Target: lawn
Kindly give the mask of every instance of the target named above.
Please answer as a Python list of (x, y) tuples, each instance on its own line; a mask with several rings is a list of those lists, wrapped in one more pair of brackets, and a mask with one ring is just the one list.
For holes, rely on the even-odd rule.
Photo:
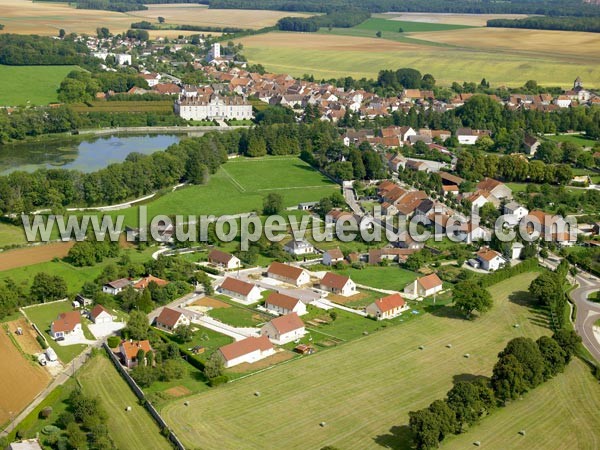
[[(163, 415), (186, 445), (208, 449), (227, 448), (318, 448), (327, 445), (343, 448), (410, 448), (406, 431), (409, 411), (424, 407), (434, 400), (442, 397), (452, 386), (453, 381), (475, 375), (489, 375), (500, 351), (509, 339), (519, 336), (538, 337), (549, 332), (546, 316), (529, 304), (526, 290), (535, 273), (520, 274), (490, 288), (495, 301), (491, 311), (476, 320), (466, 321), (448, 307), (437, 308), (433, 313), (397, 326), (392, 326), (331, 350), (320, 352), (239, 381), (188, 398), (189, 407), (175, 401), (162, 409)], [(554, 415), (568, 421), (579, 420), (585, 423), (586, 412), (591, 408), (579, 409), (574, 405), (569, 415), (559, 414)], [(572, 436), (557, 436), (552, 448), (565, 448), (572, 444)], [(264, 425), (268, 420), (272, 425), (267, 430)], [(546, 417), (540, 410), (538, 418)], [(254, 395), (257, 390), (262, 394), (258, 397)], [(555, 382), (563, 382), (560, 375)], [(526, 396), (523, 404), (531, 400)], [(401, 432), (399, 436), (389, 430)]]
[[(110, 430), (111, 437), (115, 442), (117, 448), (138, 449), (142, 450), (151, 449), (171, 449), (172, 447), (160, 433), (160, 429), (145, 409), (139, 402), (125, 381), (119, 374), (108, 358), (103, 355), (97, 355), (90, 360), (78, 374), (78, 378), (81, 383), (84, 392), (90, 395), (99, 397), (101, 402), (109, 417), (107, 424)], [(130, 406), (132, 411), (125, 411)]]
[(599, 144), (599, 140), (590, 139), (583, 135), (555, 135), (551, 136), (546, 136), (545, 138), (552, 141), (559, 142), (565, 142), (574, 143), (579, 145), (583, 147), (593, 147)]
[[(216, 174), (212, 175), (206, 185), (186, 187), (165, 195), (147, 204), (148, 219), (160, 214), (171, 215), (220, 215), (241, 213), (261, 210), (264, 197), (273, 192), (281, 194), (284, 200), (284, 206), (293, 206), (304, 201), (317, 201), (340, 188), (300, 159), (295, 157), (266, 157), (251, 159), (241, 158), (230, 161), (223, 165)], [(124, 214), (126, 224), (136, 226), (138, 222), (138, 206), (126, 210), (110, 213), (114, 217), (118, 214)]]
[(212, 309), (208, 314), (209, 316), (222, 322), (238, 328), (243, 327), (256, 327), (269, 321), (271, 317), (252, 310), (237, 306), (232, 306), (228, 308), (224, 308)]
[(14, 106), (30, 104), (33, 105), (45, 105), (49, 103), (57, 101), (57, 95), (56, 91), (62, 81), (68, 73), (77, 68), (76, 66), (10, 66), (0, 65), (0, 79), (3, 81), (0, 84), (0, 106)]
[(337, 272), (350, 277), (355, 283), (381, 289), (398, 291), (402, 291), (407, 284), (417, 278), (418, 274), (414, 272), (401, 268), (397, 265), (393, 264), (389, 266), (367, 266), (363, 269), (346, 268)]
[(15, 245), (22, 245), (27, 243), (23, 228), (15, 225), (7, 224), (9, 223), (0, 222), (0, 247)]
[(64, 364), (67, 364), (84, 350), (86, 346), (82, 344), (78, 344), (66, 346), (60, 346), (51, 338), (49, 333), (51, 322), (55, 320), (58, 316), (61, 313), (73, 310), (69, 301), (56, 302), (30, 307), (25, 309), (25, 313), (30, 320), (35, 323), (40, 330), (44, 334), (47, 341), (56, 352), (58, 356)]
[[(433, 75), (440, 85), (449, 85), (455, 81), (461, 82), (466, 81), (478, 82), (484, 77), (494, 85), (521, 86), (529, 79), (535, 79), (542, 85), (570, 87), (577, 76), (581, 76), (589, 87), (600, 86), (600, 74), (596, 69), (600, 60), (597, 56), (597, 37), (593, 33), (543, 32), (536, 30), (511, 30), (480, 28), (467, 28), (459, 30), (439, 31), (427, 33), (399, 33), (395, 31), (383, 32), (383, 39), (374, 37), (377, 30), (351, 29), (329, 31), (325, 29), (318, 33), (305, 33), (277, 32), (245, 37), (239, 40), (244, 46), (244, 54), (250, 62), (263, 64), (268, 71), (299, 76), (308, 73), (326, 79), (348, 76), (358, 79), (363, 77), (376, 78), (380, 70), (410, 67)], [(352, 33), (364, 36), (347, 36)], [(534, 42), (529, 46), (529, 36)]]

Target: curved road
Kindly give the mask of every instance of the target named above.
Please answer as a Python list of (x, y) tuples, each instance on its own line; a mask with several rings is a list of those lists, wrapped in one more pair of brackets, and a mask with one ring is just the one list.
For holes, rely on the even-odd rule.
[(587, 300), (588, 296), (593, 292), (600, 290), (600, 281), (596, 278), (584, 272), (580, 272), (575, 279), (580, 286), (573, 290), (570, 295), (577, 308), (575, 326), (577, 333), (581, 336), (583, 344), (590, 352), (596, 361), (600, 362), (600, 344), (594, 333), (593, 329), (595, 322), (600, 319), (600, 304), (591, 302)]

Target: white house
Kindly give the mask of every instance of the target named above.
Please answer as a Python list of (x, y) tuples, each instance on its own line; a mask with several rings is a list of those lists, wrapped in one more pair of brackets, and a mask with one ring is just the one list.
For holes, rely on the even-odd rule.
[(186, 326), (190, 325), (190, 319), (184, 314), (180, 311), (177, 311), (168, 307), (164, 307), (160, 314), (155, 320), (155, 325), (156, 327), (165, 331), (171, 332), (175, 331), (178, 327), (182, 326)]
[(336, 274), (331, 272), (327, 272), (323, 278), (320, 283), (321, 289), (328, 291), (332, 293), (344, 296), (351, 296), (357, 294), (356, 284), (347, 276)]
[(315, 253), (315, 249), (313, 245), (309, 242), (303, 239), (299, 240), (293, 239), (284, 245), (284, 250), (288, 253), (297, 256)]
[(502, 255), (496, 251), (483, 247), (477, 254), (477, 260), (480, 266), (484, 270), (491, 271), (495, 271), (502, 267), (506, 262)]
[(515, 201), (511, 201), (504, 205), (504, 214), (514, 216), (518, 221), (529, 214), (529, 210)]
[(61, 313), (56, 320), (51, 323), (50, 334), (54, 339), (61, 338), (74, 334), (82, 333), (81, 316), (80, 311), (68, 311), (70, 312)]
[(102, 305), (96, 305), (91, 311), (89, 315), (90, 320), (97, 324), (104, 324), (113, 322), (113, 318), (109, 311), (105, 309)]
[(267, 336), (273, 344), (282, 345), (300, 339), (306, 334), (305, 325), (296, 313), (293, 313), (275, 318), (265, 324), (261, 329), (261, 336)]
[(267, 271), (267, 276), (274, 279), (297, 286), (300, 286), (309, 283), (310, 277), (307, 271), (301, 268), (277, 262), (273, 262), (269, 267)]
[(213, 249), (208, 256), (208, 260), (210, 263), (227, 270), (239, 269), (242, 265), (240, 259), (235, 256), (225, 252), (219, 250)]
[(340, 249), (336, 248), (337, 249), (333, 249), (326, 251), (323, 255), (322, 262), (324, 265), (331, 266), (339, 262), (345, 261), (344, 260), (344, 256)]
[(376, 320), (391, 319), (400, 315), (404, 311), (409, 310), (408, 306), (400, 294), (396, 293), (379, 299), (367, 306), (366, 311), (369, 316), (378, 319)]
[(489, 136), (491, 133), (487, 130), (474, 130), (470, 128), (459, 128), (456, 133), (457, 139), (461, 145), (474, 145), (480, 137), (485, 136)]
[(268, 310), (281, 315), (285, 315), (295, 313), (300, 316), (307, 313), (306, 305), (299, 299), (283, 294), (274, 291), (265, 302), (264, 307)]
[(230, 297), (235, 300), (238, 300), (246, 304), (255, 303), (261, 299), (261, 291), (256, 285), (231, 277), (227, 277), (223, 282), (218, 289), (221, 293)]
[(501, 200), (505, 198), (510, 200), (512, 197), (512, 190), (505, 184), (497, 180), (490, 178), (485, 178), (477, 184), (477, 189), (481, 191), (487, 191), (496, 198)]
[(116, 295), (126, 288), (132, 284), (130, 280), (126, 278), (123, 278), (118, 280), (112, 281), (108, 283), (103, 286), (103, 292), (112, 295)]
[(186, 120), (227, 120), (225, 119), (249, 120), (253, 118), (253, 114), (252, 105), (245, 98), (238, 96), (232, 96), (224, 97), (217, 94), (213, 94), (208, 97), (197, 97), (191, 98), (183, 96), (178, 99), (175, 103), (174, 109), (176, 114)]
[(225, 368), (230, 368), (243, 363), (247, 363), (251, 364), (274, 354), (275, 350), (268, 337), (265, 335), (258, 337), (250, 337), (224, 346), (218, 349), (219, 354), (222, 359)]
[(511, 251), (511, 259), (519, 259), (524, 248), (523, 244), (519, 242), (515, 242), (512, 244)]
[(443, 286), (442, 280), (434, 273), (420, 278), (415, 280), (404, 288), (404, 293), (411, 294), (417, 297), (427, 297), (441, 291)]

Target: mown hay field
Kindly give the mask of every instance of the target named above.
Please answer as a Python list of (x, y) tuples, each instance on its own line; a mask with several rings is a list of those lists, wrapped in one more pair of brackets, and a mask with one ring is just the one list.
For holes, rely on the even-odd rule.
[[(0, 106), (39, 105), (46, 105), (49, 103), (57, 101), (57, 91), (62, 81), (68, 73), (77, 68), (76, 66), (12, 66), (0, 65), (0, 98)], [(0, 17), (0, 24), (2, 20)]]
[[(478, 82), (485, 78), (494, 85), (521, 86), (528, 80), (533, 79), (544, 85), (570, 87), (577, 76), (581, 76), (588, 87), (600, 86), (600, 74), (597, 57), (590, 55), (599, 36), (588, 33), (557, 32), (548, 34), (546, 46), (549, 50), (556, 46), (560, 49), (563, 42), (569, 42), (573, 45), (570, 56), (560, 53), (536, 54), (534, 44), (528, 52), (521, 51), (530, 30), (524, 30), (522, 42), (513, 41), (510, 47), (502, 50), (490, 48), (492, 44), (480, 43), (475, 39), (469, 44), (453, 45), (423, 40), (424, 35), (431, 35), (430, 39), (442, 40), (437, 35), (457, 35), (476, 32), (485, 33), (489, 29), (464, 29), (460, 30), (410, 34), (408, 42), (398, 42), (393, 40), (319, 33), (271, 33), (246, 37), (239, 40), (244, 46), (244, 52), (250, 62), (263, 64), (269, 71), (299, 76), (308, 73), (318, 78), (336, 78), (348, 76), (374, 78), (380, 70), (411, 67), (433, 75), (440, 84), (449, 85), (453, 82), (471, 81)], [(538, 31), (532, 31), (534, 37)]]
[(401, 21), (420, 22), (442, 24), (450, 24), (472, 26), (486, 26), (487, 20), (504, 18), (507, 19), (516, 19), (528, 17), (527, 15), (513, 14), (463, 14), (441, 13), (414, 13), (410, 12), (402, 13), (390, 12), (392, 13), (374, 14), (373, 17)]
[[(510, 339), (520, 336), (536, 338), (549, 332), (546, 315), (533, 306), (526, 291), (535, 274), (525, 273), (491, 286), (495, 306), (490, 312), (472, 321), (466, 321), (447, 306), (432, 314), (379, 331), (350, 343), (300, 359), (239, 381), (189, 397), (189, 407), (176, 400), (162, 409), (163, 416), (186, 445), (209, 449), (226, 448), (318, 448), (328, 445), (346, 449), (390, 448), (411, 449), (407, 425), (409, 411), (423, 408), (435, 399), (442, 398), (454, 382), (480, 375), (490, 375), (498, 353)], [(548, 443), (545, 433), (561, 419), (563, 432), (554, 429), (551, 448), (573, 448), (574, 436), (580, 427), (599, 422), (594, 415), (600, 405), (600, 394), (580, 395), (587, 388), (597, 387), (591, 375), (576, 360), (566, 372), (515, 404), (482, 421), (482, 428), (489, 427), (499, 433), (506, 416), (513, 422), (510, 429), (496, 437), (497, 448), (542, 448)], [(598, 437), (587, 431), (577, 439), (578, 448), (593, 448)], [(553, 393), (571, 384), (578, 395), (568, 399), (569, 390), (564, 388), (565, 395), (557, 396), (550, 410), (547, 403)], [(515, 445), (514, 428), (527, 428), (527, 446)], [(476, 428), (463, 439), (462, 449), (480, 436)], [(521, 421), (516, 414), (526, 409), (530, 415)]]

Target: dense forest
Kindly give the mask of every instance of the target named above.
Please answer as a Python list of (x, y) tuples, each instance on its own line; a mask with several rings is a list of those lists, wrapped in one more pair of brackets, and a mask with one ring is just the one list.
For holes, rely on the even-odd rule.
[(481, 14), (500, 13), (540, 14), (558, 16), (600, 16), (600, 7), (583, 3), (577, 0), (517, 0), (502, 2), (475, 2), (467, 0), (332, 0), (325, 2), (318, 0), (210, 0), (210, 8), (221, 9), (258, 9), (292, 11), (303, 11), (326, 12), (332, 9), (363, 8), (373, 13), (392, 12), (425, 12)]
[(487, 27), (514, 28), (552, 30), (575, 31), (600, 33), (600, 17), (555, 17), (541, 16), (539, 17), (530, 17), (522, 19), (495, 19), (487, 21)]
[(197, 0), (119, 0), (79, 0), (77, 3), (77, 9), (89, 9), (106, 10), (119, 12), (123, 12), (139, 10), (148, 10), (146, 4), (159, 4), (182, 3), (208, 3)]
[(277, 26), (280, 30), (286, 31), (307, 32), (316, 32), (320, 27), (350, 28), (362, 23), (370, 17), (370, 13), (364, 10), (351, 8), (346, 10), (333, 10), (329, 11), (324, 15), (315, 16), (307, 18), (297, 17), (284, 17), (278, 21)]
[(85, 44), (68, 39), (59, 40), (35, 35), (1, 34), (0, 37), (0, 64), (9, 65), (79, 65), (90, 61), (89, 51)]

